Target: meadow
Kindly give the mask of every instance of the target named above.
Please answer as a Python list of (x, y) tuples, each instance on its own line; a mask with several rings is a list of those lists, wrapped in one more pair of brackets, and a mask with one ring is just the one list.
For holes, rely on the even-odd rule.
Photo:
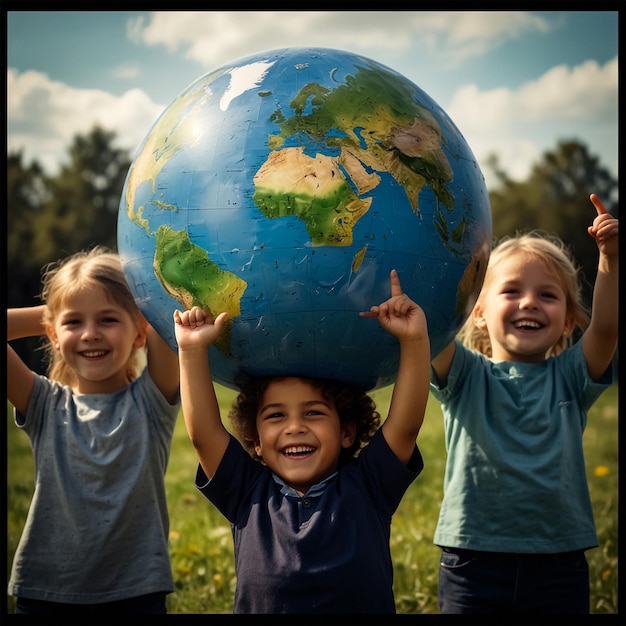
[[(176, 428), (166, 480), (170, 517), (170, 554), (176, 589), (168, 598), (168, 612), (172, 614), (227, 614), (232, 612), (235, 581), (231, 532), (228, 523), (194, 487), (197, 460), (180, 416)], [(424, 471), (409, 488), (393, 519), (391, 538), (391, 548), (394, 565), (394, 586), (398, 614), (438, 614), (437, 597), (438, 564), (440, 551), (432, 542), (441, 500), (446, 455), (441, 414), (438, 404), (431, 398), (418, 442), (425, 461)], [(591, 595), (591, 612), (597, 614), (616, 614), (618, 609), (618, 388), (616, 384), (605, 392), (591, 410), (584, 438), (587, 471), (600, 545), (587, 553), (590, 567)], [(32, 455), (28, 439), (13, 423), (10, 405), (7, 415), (7, 579), (16, 546), (24, 524), (33, 489), (33, 470)], [(391, 386), (372, 393), (381, 414), (386, 415)], [(223, 415), (227, 414), (235, 392), (219, 386), (218, 393)], [(14, 611), (14, 598), (8, 597), (7, 604), (9, 614)]]

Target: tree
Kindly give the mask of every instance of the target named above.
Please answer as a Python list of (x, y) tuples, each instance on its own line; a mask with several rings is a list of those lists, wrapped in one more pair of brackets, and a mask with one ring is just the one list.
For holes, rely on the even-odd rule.
[(51, 242), (55, 248), (49, 250), (49, 257), (57, 258), (97, 244), (105, 245), (113, 249), (117, 249), (117, 214), (124, 181), (130, 165), (130, 159), (125, 151), (113, 148), (114, 133), (95, 127), (88, 136), (77, 136), (70, 148), (70, 164), (63, 167), (58, 177), (52, 180), (52, 196), (46, 207), (46, 223), (39, 231), (40, 239), (39, 244), (45, 247), (47, 242)]
[(38, 163), (32, 163), (28, 168), (22, 164), (22, 152), (8, 155), (7, 164), (7, 198), (8, 202), (7, 219), (7, 259), (11, 274), (7, 284), (8, 303), (32, 301), (37, 292), (37, 285), (42, 264), (49, 261), (37, 247), (35, 241), (36, 225), (45, 204), (50, 198), (50, 180), (44, 174)]

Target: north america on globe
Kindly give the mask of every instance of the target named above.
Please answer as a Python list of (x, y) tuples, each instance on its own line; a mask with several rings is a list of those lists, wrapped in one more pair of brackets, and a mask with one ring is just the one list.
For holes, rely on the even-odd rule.
[(261, 53), (233, 62), (203, 76), (180, 94), (156, 121), (132, 160), (120, 204), (118, 246), (129, 282), (142, 311), (160, 334), (175, 348), (172, 320), (173, 309), (197, 305), (229, 314), (228, 327), (209, 356), (216, 381), (232, 387), (239, 374), (260, 375), (295, 374), (341, 378), (373, 389), (394, 382), (399, 353), (394, 341), (357, 313), (389, 298), (389, 271), (397, 268), (403, 289), (426, 310), (433, 352), (447, 344), (467, 316), (480, 287), (491, 243), (490, 209), (483, 178), (469, 147), (446, 113), (417, 86), (393, 70), (364, 57), (330, 49), (294, 48)]

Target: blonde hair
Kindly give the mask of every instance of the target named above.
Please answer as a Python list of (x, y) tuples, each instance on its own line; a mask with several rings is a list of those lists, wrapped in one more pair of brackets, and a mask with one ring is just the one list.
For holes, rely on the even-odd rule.
[[(127, 311), (136, 322), (139, 330), (141, 324), (138, 308), (127, 283), (119, 256), (104, 246), (96, 246), (91, 249), (78, 252), (64, 259), (46, 265), (42, 271), (42, 287), (41, 298), (46, 305), (43, 322), (52, 326), (58, 314), (68, 300), (85, 289), (97, 286), (102, 287), (113, 301)], [(44, 348), (48, 365), (47, 370), (48, 377), (61, 383), (74, 387), (78, 382), (74, 371), (65, 361), (59, 351), (55, 349), (49, 339), (44, 339)], [(130, 382), (137, 377), (139, 359), (135, 349), (127, 364), (127, 377)]]
[[(590, 321), (590, 311), (583, 300), (580, 269), (570, 251), (558, 236), (538, 229), (503, 237), (493, 249), (490, 255), (482, 288), (474, 308), (482, 304), (486, 290), (495, 273), (500, 262), (514, 254), (523, 253), (541, 261), (550, 270), (556, 274), (566, 295), (566, 310), (574, 322), (574, 328), (584, 332)], [(472, 313), (458, 332), (457, 338), (467, 347), (491, 357), (492, 351), (488, 333), (475, 326)], [(555, 356), (573, 344), (575, 332), (566, 336), (562, 335), (558, 342), (548, 351), (546, 357)]]

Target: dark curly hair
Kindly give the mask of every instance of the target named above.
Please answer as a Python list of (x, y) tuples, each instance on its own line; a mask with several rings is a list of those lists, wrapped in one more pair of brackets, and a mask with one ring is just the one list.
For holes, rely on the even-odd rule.
[[(357, 456), (361, 449), (373, 436), (380, 424), (381, 417), (373, 400), (361, 387), (337, 380), (304, 377), (298, 376), (299, 379), (320, 390), (325, 399), (333, 403), (342, 424), (352, 422), (356, 424), (356, 439), (349, 448), (342, 448), (339, 461), (340, 465), (346, 461)], [(269, 384), (287, 377), (259, 377), (251, 378), (239, 383), (240, 392), (235, 400), (229, 413), (229, 418), (233, 433), (252, 457), (258, 460), (263, 461), (256, 453), (254, 447), (258, 439), (256, 420), (259, 404)]]

